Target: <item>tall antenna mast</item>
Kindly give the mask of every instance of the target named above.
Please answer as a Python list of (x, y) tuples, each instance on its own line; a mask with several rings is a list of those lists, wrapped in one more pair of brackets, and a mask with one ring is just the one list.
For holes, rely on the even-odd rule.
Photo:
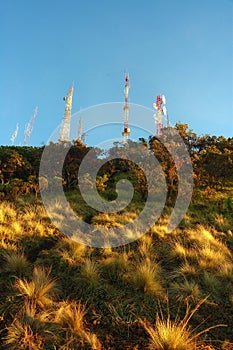
[(164, 95), (160, 95), (156, 97), (156, 101), (153, 105), (154, 109), (158, 110), (157, 111), (155, 115), (154, 113), (155, 125), (155, 135), (158, 136), (162, 135), (162, 131), (164, 127), (163, 120), (163, 116), (165, 116), (167, 120), (167, 127), (169, 126), (169, 122), (166, 105), (166, 99)]
[(65, 112), (62, 124), (60, 131), (60, 134), (59, 141), (69, 141), (70, 137), (70, 124), (71, 118), (72, 104), (72, 100), (74, 88), (73, 85), (69, 90), (67, 97), (63, 97), (64, 101), (66, 101), (66, 105)]
[(24, 145), (28, 145), (29, 143), (29, 142), (33, 128), (36, 116), (38, 112), (38, 108), (36, 105), (34, 112), (34, 113), (31, 119), (27, 125), (26, 124), (24, 135), (25, 135), (24, 140)]
[(87, 136), (85, 132), (84, 132), (81, 137), (81, 140), (84, 145), (86, 142), (86, 136)]
[(78, 131), (78, 140), (81, 141), (82, 141), (82, 118), (81, 116), (79, 120)]
[(129, 118), (129, 109), (130, 109), (128, 97), (129, 93), (129, 77), (128, 73), (126, 73), (125, 78), (125, 90), (124, 88), (125, 101), (123, 109), (124, 109), (124, 128), (122, 134), (123, 138), (123, 142), (126, 142), (128, 139), (130, 135), (130, 130), (128, 122)]
[(10, 141), (11, 139), (12, 145), (13, 147), (14, 143), (14, 142), (18, 134), (19, 126), (17, 122), (16, 128), (13, 134), (12, 135)]

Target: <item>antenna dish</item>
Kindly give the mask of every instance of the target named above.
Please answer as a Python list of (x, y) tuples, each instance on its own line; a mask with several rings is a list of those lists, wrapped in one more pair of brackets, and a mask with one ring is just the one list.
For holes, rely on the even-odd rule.
[(158, 108), (156, 103), (153, 103), (154, 110), (155, 108), (157, 111)]
[(162, 107), (163, 113), (166, 117), (167, 115), (167, 110), (166, 106), (164, 106)]
[(161, 97), (163, 104), (166, 104), (166, 98), (163, 94)]

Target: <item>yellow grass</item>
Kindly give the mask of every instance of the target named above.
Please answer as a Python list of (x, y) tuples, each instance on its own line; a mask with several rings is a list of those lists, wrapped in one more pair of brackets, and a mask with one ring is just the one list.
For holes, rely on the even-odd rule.
[(149, 347), (150, 350), (195, 350), (199, 349), (199, 345), (198, 339), (200, 335), (207, 332), (211, 329), (220, 326), (226, 326), (221, 324), (208, 328), (195, 334), (189, 325), (191, 319), (196, 312), (205, 301), (206, 303), (206, 298), (199, 301), (193, 309), (191, 310), (189, 305), (187, 304), (185, 316), (180, 320), (177, 316), (175, 320), (172, 320), (169, 314), (165, 320), (163, 314), (157, 314), (155, 325), (155, 327), (148, 323), (143, 322), (144, 327), (150, 336)]
[(35, 306), (39, 306), (41, 309), (53, 303), (53, 297), (56, 293), (56, 285), (55, 280), (51, 279), (49, 275), (50, 271), (42, 267), (35, 267), (33, 273), (32, 280), (30, 281), (23, 279), (18, 278), (16, 281), (15, 286), (18, 292), (18, 295), (23, 297), (30, 305)]
[(150, 294), (154, 294), (160, 297), (164, 294), (163, 288), (161, 283), (160, 270), (158, 264), (149, 260), (150, 259), (146, 259), (139, 262), (135, 265), (135, 269), (131, 273), (131, 279), (136, 289), (142, 290), (146, 293)]
[(66, 332), (66, 344), (60, 349), (66, 349), (68, 345), (73, 349), (74, 347), (78, 349), (81, 344), (86, 343), (94, 350), (101, 350), (101, 344), (96, 335), (90, 332), (85, 329), (84, 319), (85, 313), (85, 306), (78, 302), (62, 302), (58, 310), (56, 311), (54, 320), (57, 324), (58, 322)]

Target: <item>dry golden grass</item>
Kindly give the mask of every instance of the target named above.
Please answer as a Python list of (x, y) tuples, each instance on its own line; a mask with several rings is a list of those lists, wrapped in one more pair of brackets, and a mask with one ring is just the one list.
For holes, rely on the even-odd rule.
[(151, 350), (196, 350), (196, 343), (192, 336), (190, 330), (185, 327), (182, 322), (172, 322), (169, 317), (165, 320), (161, 319), (157, 316), (155, 327), (150, 326), (145, 324), (144, 326), (150, 337), (149, 348)]
[(84, 319), (85, 313), (85, 306), (78, 302), (62, 302), (59, 307), (55, 314), (54, 321), (62, 327), (66, 333), (66, 343), (60, 349), (68, 349), (69, 347), (74, 348), (78, 348), (85, 343), (89, 345), (91, 349), (96, 350), (101, 350), (101, 344), (96, 335), (90, 332), (85, 329), (85, 323)]
[[(186, 232), (186, 236), (181, 240), (178, 238), (173, 241), (174, 249), (172, 253), (174, 257), (178, 257), (184, 260), (183, 265), (179, 269), (180, 272), (186, 274), (195, 275), (195, 271), (199, 273), (206, 271), (215, 271), (215, 273), (231, 280), (232, 279), (233, 263), (233, 258), (230, 250), (221, 238), (221, 233), (220, 235), (213, 229), (206, 228), (201, 225), (197, 225), (196, 229), (188, 229)], [(192, 271), (190, 270), (192, 265)]]
[(195, 259), (197, 255), (197, 253), (195, 245), (194, 244), (193, 248), (188, 248), (182, 243), (177, 239), (176, 239), (174, 243), (174, 247), (171, 253), (172, 255), (176, 257), (177, 256), (184, 259), (185, 260), (191, 259)]
[(83, 257), (87, 251), (87, 247), (84, 245), (74, 241), (68, 238), (64, 238), (60, 241), (59, 241), (56, 247), (58, 253), (64, 260), (68, 261), (69, 264), (74, 265), (78, 263), (83, 260)]
[(186, 261), (178, 268), (177, 273), (178, 275), (191, 276), (197, 276), (199, 272), (198, 268), (195, 266)]
[(0, 222), (3, 223), (7, 224), (10, 221), (15, 221), (17, 217), (17, 213), (13, 204), (9, 202), (5, 201), (1, 202), (0, 203)]
[(18, 249), (18, 247), (16, 243), (12, 241), (11, 241), (7, 238), (3, 237), (5, 238), (1, 238), (0, 243), (0, 249), (7, 251), (13, 251), (11, 252), (15, 251), (15, 253)]
[(153, 294), (159, 297), (164, 297), (164, 291), (162, 286), (160, 273), (160, 269), (157, 263), (152, 261), (148, 259), (146, 259), (136, 263), (133, 268), (133, 271), (131, 271), (130, 279), (132, 282), (136, 290), (141, 290), (149, 294)]
[(164, 222), (166, 223), (161, 223), (160, 221), (160, 223), (153, 226), (150, 230), (151, 233), (155, 235), (157, 235), (162, 238), (166, 237), (167, 235), (167, 221)]
[[(150, 231), (136, 242), (120, 248), (107, 247), (99, 250), (87, 247), (68, 238), (61, 238), (47, 247), (47, 237), (56, 235), (57, 231), (48, 221), (44, 208), (40, 205), (28, 206), (22, 210), (9, 203), (0, 203), (0, 250), (2, 265), (0, 272), (4, 276), (9, 275), (9, 280), (2, 281), (2, 285), (10, 289), (13, 275), (16, 279), (12, 294), (6, 301), (6, 309), (12, 319), (8, 320), (6, 315), (1, 316), (6, 322), (6, 337), (4, 345), (10, 349), (47, 349), (50, 339), (55, 339), (56, 347), (63, 350), (86, 349), (101, 349), (101, 344), (96, 334), (103, 336), (105, 321), (107, 322), (105, 297), (112, 299), (112, 308), (110, 313), (119, 329), (110, 328), (116, 340), (122, 330), (125, 338), (125, 327), (131, 332), (142, 315), (147, 318), (147, 312), (151, 314), (157, 299), (163, 303), (169, 297), (170, 302), (184, 306), (187, 301), (196, 302), (208, 294), (213, 305), (218, 305), (220, 311), (221, 305), (233, 305), (233, 297), (231, 290), (233, 279), (233, 264), (232, 259), (233, 235), (230, 230), (222, 232), (206, 225), (191, 225), (190, 218), (188, 227), (176, 230), (168, 234), (166, 230), (167, 218), (159, 221)], [(183, 319), (157, 316), (155, 327), (145, 321), (145, 327), (150, 338), (150, 349), (175, 350), (199, 349), (199, 335), (194, 333), (189, 326), (191, 309)], [(116, 226), (133, 220), (135, 213), (124, 213), (122, 217), (112, 214), (102, 214), (92, 219), (104, 227)], [(58, 294), (57, 283), (50, 275), (50, 270), (37, 266), (43, 264), (43, 258), (46, 266), (51, 266), (58, 275), (63, 292), (74, 300), (56, 302)], [(67, 213), (58, 201), (54, 206), (58, 210), (57, 219), (61, 223), (65, 218)], [(91, 312), (99, 316), (101, 330), (97, 328), (94, 333), (87, 329), (93, 327)], [(79, 300), (80, 296), (92, 306), (86, 314), (85, 308)], [(127, 235), (134, 240), (140, 233), (128, 230)], [(30, 251), (32, 244), (35, 251), (35, 263)], [(219, 216), (217, 226), (226, 224)], [(138, 349), (142, 346), (138, 336)], [(221, 300), (224, 288), (225, 299)], [(64, 270), (65, 265), (70, 275)], [(52, 324), (56, 329), (49, 329)], [(145, 338), (142, 347), (147, 343)], [(4, 295), (0, 302), (4, 303)], [(205, 310), (201, 316), (206, 316)], [(123, 301), (119, 303), (120, 296)]]
[(72, 302), (67, 302), (65, 301), (60, 303), (59, 307), (56, 311), (54, 319), (55, 322), (60, 324), (64, 329), (69, 329), (73, 332), (75, 333), (79, 333), (84, 327), (85, 306), (80, 303)]
[(199, 248), (198, 253), (198, 262), (199, 266), (205, 270), (209, 270), (208, 271), (212, 270), (222, 275), (230, 276), (232, 272), (233, 264), (233, 262), (230, 251), (228, 249), (222, 242), (215, 242), (215, 244), (206, 244)]
[(11, 227), (13, 232), (17, 234), (23, 233), (22, 232), (23, 228), (20, 221), (14, 221), (16, 222), (12, 222)]
[(52, 305), (53, 301), (53, 297), (55, 296), (57, 292), (56, 283), (54, 279), (50, 278), (49, 273), (50, 275), (50, 271), (42, 267), (35, 267), (33, 271), (32, 280), (30, 281), (23, 279), (18, 278), (15, 283), (15, 287), (18, 292), (18, 296), (22, 296), (27, 303), (33, 307), (38, 306), (43, 309), (47, 306)]
[(144, 258), (155, 258), (155, 250), (154, 243), (152, 237), (147, 234), (142, 236), (138, 243), (139, 243), (139, 248), (138, 248), (140, 253), (143, 259)]
[(217, 270), (218, 270), (227, 262), (226, 257), (220, 250), (215, 249), (209, 245), (205, 245), (207, 246), (203, 246), (198, 252), (199, 256), (198, 260), (199, 264), (203, 269), (208, 270), (212, 269)]
[(48, 218), (45, 210), (42, 205), (29, 205), (25, 206), (23, 210), (18, 209), (14, 204), (6, 202), (0, 202), (0, 239), (3, 240), (16, 241), (16, 239), (20, 239), (24, 236), (32, 236), (45, 237), (49, 235), (54, 235), (57, 229), (51, 225), (48, 225)]
[(214, 217), (215, 227), (220, 231), (225, 231), (232, 228), (231, 227), (231, 226), (227, 218), (222, 215), (224, 214), (215, 214)]
[(126, 212), (128, 213), (123, 213), (119, 214), (117, 213), (113, 213), (107, 214), (109, 213), (103, 213), (97, 214), (94, 216), (92, 220), (92, 224), (98, 227), (121, 227), (126, 224), (132, 222), (137, 218), (137, 214), (134, 212)]
[(29, 303), (25, 302), (24, 306), (14, 319), (10, 326), (6, 327), (6, 335), (4, 338), (4, 346), (8, 349), (14, 350), (23, 349), (21, 350), (30, 349), (34, 350), (47, 349), (49, 344), (58, 339), (57, 335), (53, 331), (52, 325), (48, 322), (48, 314), (43, 312), (37, 313), (35, 308), (30, 305)]
[(8, 349), (15, 350), (24, 350), (28, 349), (33, 350), (43, 350), (44, 348), (44, 340), (43, 333), (42, 335), (40, 330), (40, 332), (36, 332), (33, 328), (31, 324), (25, 322), (19, 319), (17, 319), (6, 329), (7, 331), (7, 335), (5, 338), (5, 345)]
[(166, 319), (165, 319), (162, 313), (157, 315), (155, 326), (153, 326), (147, 323), (143, 322), (144, 327), (150, 336), (149, 347), (150, 350), (196, 350), (200, 348), (200, 343), (197, 341), (201, 334), (206, 333), (211, 329), (221, 326), (226, 326), (221, 324), (211, 327), (209, 327), (202, 331), (195, 333), (194, 332), (189, 325), (191, 319), (196, 312), (202, 304), (206, 302), (206, 298), (199, 301), (193, 309), (191, 310), (189, 305), (187, 304), (185, 316), (181, 320), (177, 317), (172, 321), (169, 313)]

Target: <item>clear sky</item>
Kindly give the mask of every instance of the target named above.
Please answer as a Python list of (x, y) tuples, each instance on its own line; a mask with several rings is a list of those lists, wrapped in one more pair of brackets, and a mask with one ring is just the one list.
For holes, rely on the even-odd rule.
[(165, 93), (167, 100), (167, 107), (172, 123), (179, 121), (189, 124), (189, 127), (199, 134), (223, 135), (227, 137), (233, 137), (233, 0), (227, 0), (92, 0), (11, 0), (1, 1), (0, 22), (1, 51), (0, 58), (0, 144), (11, 144), (10, 138), (18, 121), (19, 133), (15, 144), (23, 144), (25, 125), (32, 116), (35, 105), (39, 108), (30, 142), (31, 145), (40, 145), (46, 142), (63, 117), (65, 105), (63, 99), (73, 81), (75, 86), (73, 102), (73, 112), (100, 103), (123, 101), (124, 73), (126, 68), (130, 74), (130, 101), (151, 108), (157, 94)]

